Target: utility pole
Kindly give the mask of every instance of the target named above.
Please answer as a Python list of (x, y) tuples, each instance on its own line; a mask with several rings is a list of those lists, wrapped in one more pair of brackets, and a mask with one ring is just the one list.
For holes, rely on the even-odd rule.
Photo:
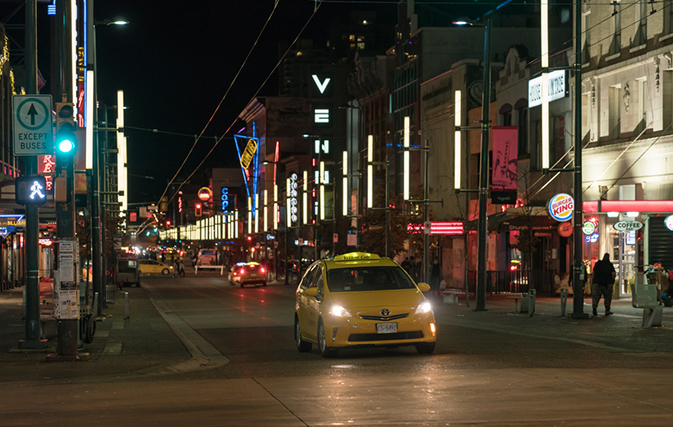
[[(66, 103), (73, 103), (73, 82), (71, 77), (73, 73), (72, 58), (72, 3), (67, 0), (57, 0), (56, 39), (57, 58), (60, 63), (58, 68), (60, 86), (56, 88), (58, 102)], [(74, 160), (73, 155), (76, 147), (72, 147), (68, 152), (58, 151), (57, 160), (58, 178), (65, 178), (66, 202), (56, 202), (57, 234), (60, 244), (59, 252), (62, 252), (64, 242), (73, 242), (70, 246), (73, 251), (77, 251), (79, 246), (75, 242), (75, 208), (74, 185)], [(72, 318), (58, 319), (57, 326), (57, 356), (64, 360), (74, 360), (79, 358), (77, 353), (78, 343), (78, 317)], [(59, 292), (75, 291), (77, 295), (77, 271), (72, 271), (73, 281), (67, 280), (68, 288), (60, 287)], [(63, 279), (64, 266), (60, 265), (60, 278)], [(59, 144), (59, 136), (57, 128), (57, 144)], [(74, 302), (79, 305), (79, 300)]]
[(573, 233), (574, 241), (573, 301), (573, 311), (572, 318), (577, 319), (589, 317), (583, 313), (585, 269), (583, 259), (583, 243), (582, 222), (583, 213), (582, 190), (582, 116), (582, 56), (581, 37), (582, 33), (581, 22), (582, 7), (581, 2), (577, 1), (575, 7), (575, 111), (574, 168), (574, 229)]
[[(44, 347), (44, 343), (41, 339), (41, 330), (39, 296), (39, 248), (38, 244), (39, 234), (39, 211), (37, 205), (26, 205), (26, 241), (25, 245), (26, 275), (25, 302), (26, 306), (25, 333), (25, 340), (19, 341), (19, 347), (23, 349), (36, 349)], [(25, 24), (25, 54), (26, 88), (27, 94), (37, 94), (37, 0), (25, 0)], [(30, 176), (38, 173), (37, 156), (33, 155), (25, 157), (26, 175)]]
[(96, 130), (98, 125), (97, 92), (97, 85), (98, 73), (96, 55), (96, 30), (94, 18), (94, 0), (89, 0), (87, 4), (87, 18), (88, 32), (93, 35), (92, 42), (87, 43), (87, 77), (94, 80), (94, 95), (88, 97), (88, 101), (93, 103), (92, 107), (87, 110), (93, 112), (93, 117), (87, 117), (87, 126), (93, 127), (92, 138), (92, 178), (91, 182), (92, 200), (92, 213), (91, 217), (92, 233), (92, 256), (93, 292), (98, 294), (97, 307), (92, 307), (93, 315), (101, 315), (106, 305), (103, 265), (103, 237), (101, 223), (101, 175), (100, 160), (101, 146), (99, 134)]
[(424, 257), (423, 266), (424, 276), (423, 278), (425, 283), (430, 283), (429, 272), (429, 236), (430, 230), (427, 228), (430, 226), (429, 213), (429, 147), (429, 143), (426, 138), (424, 148), (425, 165), (424, 200), (424, 205), (425, 209), (424, 216)]
[(487, 15), (485, 23), (484, 44), (483, 77), (482, 112), (482, 133), (480, 167), (479, 195), (478, 236), (478, 259), (476, 301), (476, 306), (475, 311), (486, 311), (485, 303), (487, 244), (487, 221), (488, 163), (490, 116), (490, 48), (491, 16)]

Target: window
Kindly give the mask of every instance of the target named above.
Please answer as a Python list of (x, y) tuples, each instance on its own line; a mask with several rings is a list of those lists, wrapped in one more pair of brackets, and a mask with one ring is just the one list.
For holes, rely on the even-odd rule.
[(318, 265), (314, 265), (314, 266), (309, 269), (309, 270), (304, 276), (301, 282), (301, 287), (306, 288), (311, 287), (311, 284), (318, 270), (320, 269)]
[(528, 133), (528, 108), (523, 108), (518, 110), (517, 109), (518, 127), (518, 155), (529, 154), (530, 150), (529, 148)]
[(354, 268), (334, 269), (328, 271), (328, 286), (331, 292), (351, 292), (374, 291), (402, 289), (411, 289), (416, 288), (414, 284), (400, 267), (358, 267)]
[(665, 0), (663, 9), (664, 17), (664, 33), (669, 34), (673, 33), (673, 0)]
[(636, 31), (633, 40), (633, 47), (642, 45), (646, 44), (647, 38), (647, 18), (648, 14), (647, 7), (647, 0), (639, 0), (636, 11)]
[(590, 44), (589, 37), (590, 31), (588, 31), (588, 24), (589, 20), (588, 18), (590, 11), (588, 12), (583, 12), (582, 15), (581, 27), (582, 31), (582, 55), (581, 59), (583, 64), (587, 64), (590, 63), (590, 50), (589, 48)]
[(621, 130), (621, 85), (617, 85), (609, 87), (608, 123), (609, 127), (609, 138), (614, 139), (619, 137)]
[(612, 1), (613, 9), (613, 15), (612, 17), (613, 31), (612, 31), (614, 35), (609, 49), (609, 55), (620, 53), (621, 49), (621, 4), (617, 1)]

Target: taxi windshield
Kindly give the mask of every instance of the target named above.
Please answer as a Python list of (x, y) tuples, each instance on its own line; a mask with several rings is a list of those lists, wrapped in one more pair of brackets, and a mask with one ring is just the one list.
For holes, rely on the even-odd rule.
[(415, 285), (400, 267), (387, 266), (381, 267), (359, 267), (336, 269), (329, 270), (327, 277), (327, 286), (331, 292), (355, 292), (406, 289), (414, 289)]

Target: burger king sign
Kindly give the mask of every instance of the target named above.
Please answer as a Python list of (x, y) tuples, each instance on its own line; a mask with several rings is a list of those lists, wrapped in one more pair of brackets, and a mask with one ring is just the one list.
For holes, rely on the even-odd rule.
[(574, 207), (574, 202), (573, 198), (569, 195), (564, 193), (560, 193), (551, 198), (548, 204), (548, 211), (550, 216), (557, 221), (562, 222), (570, 220), (572, 218)]

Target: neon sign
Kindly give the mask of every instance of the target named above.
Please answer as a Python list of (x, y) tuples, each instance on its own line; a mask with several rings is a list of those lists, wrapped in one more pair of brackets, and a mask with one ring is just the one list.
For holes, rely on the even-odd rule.
[(312, 74), (312, 78), (321, 94), (323, 94), (331, 80), (330, 78), (325, 78), (324, 82), (320, 82), (320, 80), (318, 76), (314, 74), (313, 76)]
[(293, 172), (290, 175), (290, 186), (289, 190), (290, 212), (290, 217), (292, 224), (298, 223), (298, 217), (297, 215), (298, 211), (297, 204), (297, 200), (298, 192), (297, 193), (298, 184), (297, 183), (298, 177), (297, 173)]
[(329, 113), (329, 109), (314, 109), (314, 123), (328, 123), (330, 122)]
[(229, 199), (229, 195), (228, 188), (226, 187), (222, 187), (221, 192), (221, 201), (222, 211), (224, 212), (228, 212)]

